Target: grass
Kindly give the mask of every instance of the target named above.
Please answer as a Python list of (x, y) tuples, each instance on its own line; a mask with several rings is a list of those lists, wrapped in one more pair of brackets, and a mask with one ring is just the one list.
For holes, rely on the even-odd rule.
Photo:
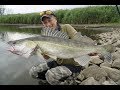
[[(77, 8), (69, 10), (70, 9), (62, 10), (62, 9), (54, 11), (55, 15), (56, 15), (59, 22), (60, 23), (65, 24), (63, 23), (76, 24), (96, 24), (113, 23), (119, 23), (120, 21), (120, 17), (115, 6), (108, 5), (106, 6), (91, 6), (83, 8)], [(27, 14), (18, 14), (4, 15), (0, 16), (0, 23), (15, 24), (41, 24), (40, 20), (40, 16), (39, 13), (31, 13)]]

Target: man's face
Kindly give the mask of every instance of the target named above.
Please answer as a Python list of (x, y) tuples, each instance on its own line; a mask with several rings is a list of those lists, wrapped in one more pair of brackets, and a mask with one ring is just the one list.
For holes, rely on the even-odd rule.
[(56, 28), (57, 24), (57, 21), (55, 17), (47, 18), (49, 17), (44, 17), (43, 21), (42, 22), (42, 23), (45, 27)]

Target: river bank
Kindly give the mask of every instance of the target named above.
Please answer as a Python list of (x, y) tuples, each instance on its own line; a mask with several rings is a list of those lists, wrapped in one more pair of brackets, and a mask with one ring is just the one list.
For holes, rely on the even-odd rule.
[[(106, 29), (107, 30), (112, 30), (120, 28), (120, 24), (118, 23), (109, 23), (105, 24), (71, 24), (74, 28), (79, 29), (87, 29), (100, 30)], [(42, 28), (42, 24), (0, 24), (0, 25), (5, 26), (19, 26), (19, 28)], [(61, 25), (62, 25), (62, 24), (61, 23)]]

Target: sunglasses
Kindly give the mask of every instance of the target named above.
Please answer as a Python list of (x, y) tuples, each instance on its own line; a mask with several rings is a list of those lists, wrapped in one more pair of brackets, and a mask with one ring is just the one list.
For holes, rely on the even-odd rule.
[(40, 11), (40, 16), (47, 15), (55, 14), (51, 11), (49, 10), (41, 12)]

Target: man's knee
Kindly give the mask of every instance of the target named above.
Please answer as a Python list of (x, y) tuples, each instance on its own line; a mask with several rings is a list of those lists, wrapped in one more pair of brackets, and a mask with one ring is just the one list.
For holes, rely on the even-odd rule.
[(55, 68), (53, 68), (47, 71), (45, 75), (46, 77), (46, 79), (48, 82), (49, 83), (52, 85), (59, 85), (64, 82), (61, 81), (59, 80), (65, 77), (69, 77), (68, 76), (72, 75), (72, 73), (67, 67), (63, 66), (59, 66)]

